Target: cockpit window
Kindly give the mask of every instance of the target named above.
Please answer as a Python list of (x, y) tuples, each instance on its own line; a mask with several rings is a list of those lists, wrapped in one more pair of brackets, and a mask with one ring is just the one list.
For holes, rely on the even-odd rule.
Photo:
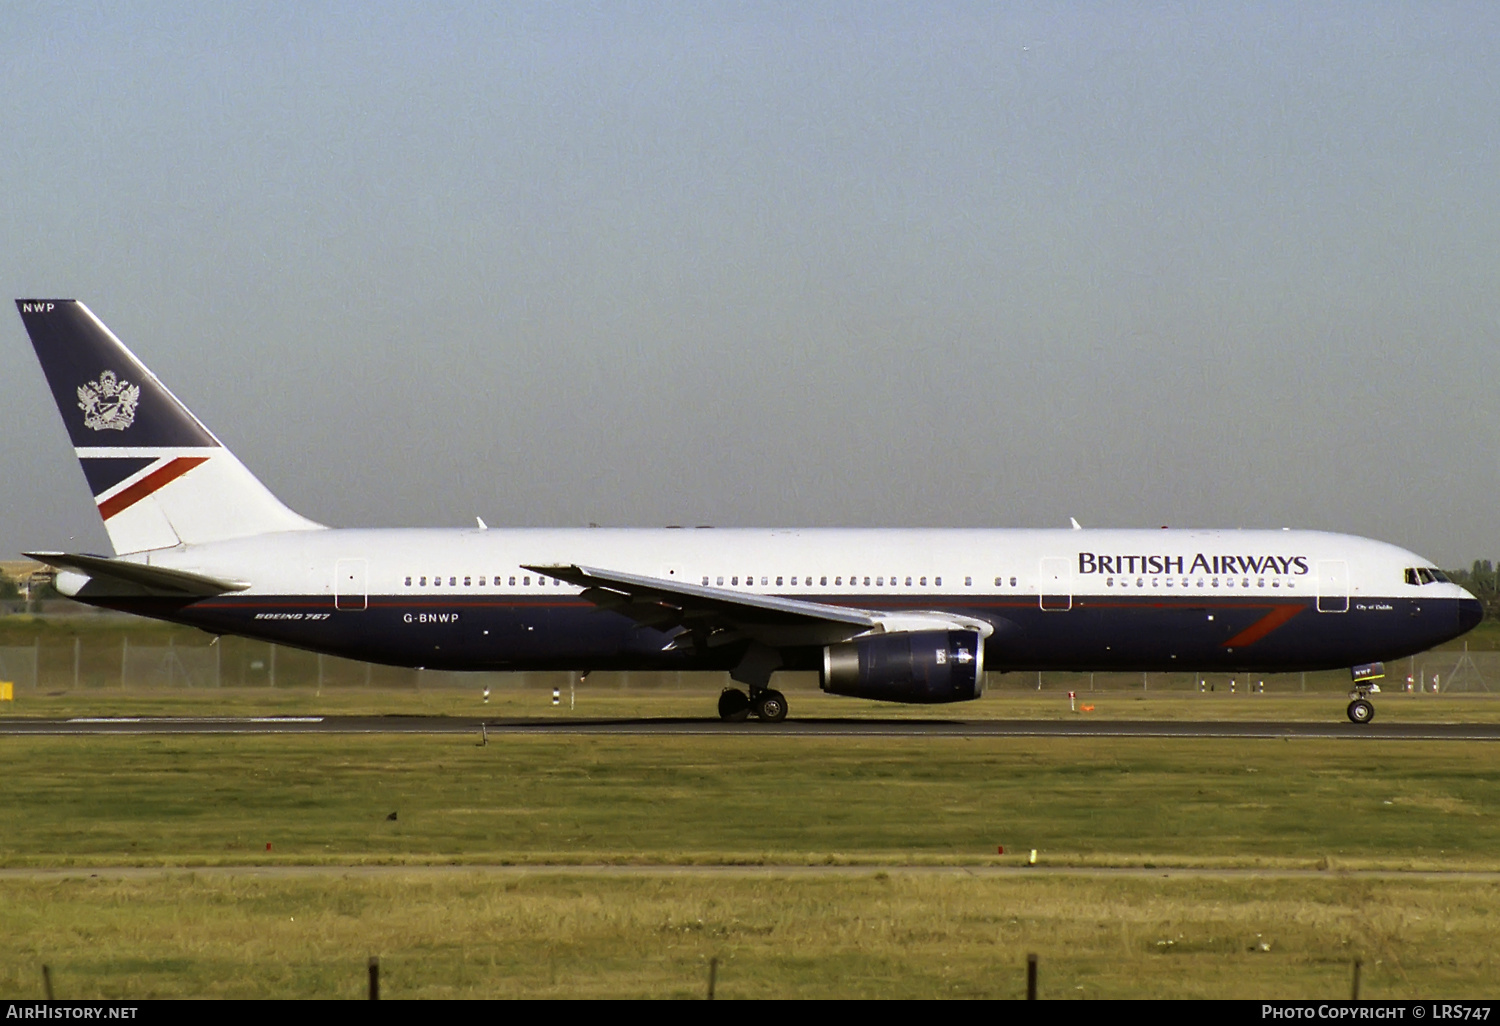
[(1434, 583), (1450, 583), (1450, 578), (1443, 572), (1435, 568), (1417, 567), (1415, 568), (1407, 568), (1404, 572), (1405, 582), (1410, 585), (1424, 585)]

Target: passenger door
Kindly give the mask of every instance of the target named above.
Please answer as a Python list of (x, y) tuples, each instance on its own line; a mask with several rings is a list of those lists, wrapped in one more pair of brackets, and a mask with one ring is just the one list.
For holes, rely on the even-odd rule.
[(1066, 611), (1071, 609), (1072, 601), (1072, 560), (1068, 557), (1043, 557), (1040, 562), (1040, 575), (1039, 592), (1041, 609), (1052, 611)]
[(1327, 613), (1347, 613), (1349, 606), (1348, 566), (1345, 560), (1321, 560), (1316, 563), (1317, 581), (1317, 611)]
[(335, 609), (340, 610), (363, 610), (367, 608), (366, 560), (362, 558), (336, 560), (334, 588), (335, 594)]

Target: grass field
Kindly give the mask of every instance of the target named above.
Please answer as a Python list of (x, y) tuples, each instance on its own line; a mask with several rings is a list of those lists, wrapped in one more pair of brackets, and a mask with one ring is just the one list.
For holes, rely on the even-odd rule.
[[(1044, 996), (1345, 996), (1353, 957), (1365, 959), (1365, 996), (1480, 996), (1493, 991), (1496, 888), (1492, 881), (1343, 877), (1348, 868), (1500, 869), (1500, 746), (1404, 742), (786, 738), (748, 734), (731, 737), (499, 737), (481, 748), (476, 738), (444, 736), (7, 737), (5, 802), (0, 804), (0, 866), (328, 866), (326, 877), (251, 879), (200, 872), (171, 878), (46, 880), (0, 877), (0, 926), (15, 954), (0, 964), (0, 997), (38, 997), (45, 962), (61, 996), (357, 996), (366, 956), (382, 956), (388, 996), (701, 996), (709, 957), (722, 959), (719, 996), (1017, 996), (1027, 950), (1042, 956)], [(1062, 866), (1326, 867), (1326, 872), (1294, 879), (1161, 879), (1046, 875)], [(737, 866), (861, 865), (859, 878), (677, 876), (649, 868), (641, 879), (593, 876), (587, 864)], [(1016, 865), (1035, 846), (1041, 872), (1021, 879), (912, 874), (910, 867)], [(524, 879), (476, 870), (432, 876), (422, 866), (535, 865)], [(396, 875), (367, 877), (341, 867), (394, 865)]]
[[(387, 997), (702, 997), (713, 957), (718, 959), (718, 997), (1014, 997), (1023, 994), (1025, 953), (1040, 954), (1043, 997), (1347, 997), (1353, 958), (1363, 959), (1364, 997), (1483, 997), (1494, 993), (1498, 900), (1492, 879), (1401, 877), (1402, 870), (1500, 871), (1500, 745), (1393, 741), (863, 738), (758, 736), (750, 723), (737, 735), (630, 737), (441, 736), (5, 737), (0, 868), (98, 867), (99, 878), (0, 876), (0, 924), (13, 956), (0, 962), (0, 998), (38, 998), (44, 962), (60, 997), (232, 996), (355, 997), (364, 994), (366, 957), (380, 954)], [(475, 687), (32, 688), (0, 707), (5, 716), (379, 714), (565, 718), (712, 717), (717, 686), (642, 687), (602, 678), (578, 688), (573, 710), (561, 676), (562, 704), (553, 707), (550, 687), (496, 687), (486, 705)], [(1088, 694), (1086, 679), (1050, 675), (1042, 693), (1009, 683), (976, 702), (941, 708), (892, 706), (824, 696), (797, 678), (786, 685), (794, 718), (1342, 720), (1342, 683), (1314, 677), (1305, 696), (1281, 678), (1263, 694), (1194, 693), (1168, 679), (1144, 693), (1117, 679)], [(1379, 722), (1495, 722), (1500, 700), (1487, 696), (1386, 694), (1376, 698)], [(1307, 876), (1157, 877), (1172, 867), (1317, 871)], [(1036, 847), (1039, 869), (1001, 877), (949, 873), (944, 867), (1018, 866)], [(318, 877), (221, 875), (220, 866), (283, 872), (321, 866)], [(103, 870), (118, 866), (198, 868), (122, 879)], [(1052, 868), (1133, 867), (1139, 875), (1056, 875)], [(839, 877), (799, 875), (794, 867), (855, 867)], [(601, 876), (596, 865), (639, 867), (640, 876)], [(1069, 713), (1066, 687), (1094, 711)], [(1395, 870), (1389, 879), (1345, 872)]]
[(1500, 868), (1500, 745), (1394, 741), (1071, 739), (808, 738), (743, 735), (727, 737), (494, 737), (486, 747), (466, 736), (335, 736), (7, 737), (6, 801), (0, 808), (0, 863), (6, 866), (408, 862), (543, 863), (986, 863), (1036, 847), (1047, 864)]
[(132, 880), (3, 881), (0, 908), (11, 950), (0, 964), (0, 999), (42, 996), (41, 964), (49, 964), (58, 997), (362, 997), (369, 954), (382, 958), (382, 997), (703, 997), (711, 958), (719, 959), (716, 997), (1022, 997), (1026, 953), (1038, 953), (1041, 998), (1179, 997), (1347, 999), (1353, 958), (1363, 959), (1361, 995), (1365, 997), (1491, 997), (1500, 966), (1493, 943), (1500, 904), (1494, 884), (1321, 878), (1308, 880), (994, 879), (892, 873), (835, 879), (658, 877), (618, 879), (550, 872), (520, 878), (479, 873), (280, 880), (205, 877)]

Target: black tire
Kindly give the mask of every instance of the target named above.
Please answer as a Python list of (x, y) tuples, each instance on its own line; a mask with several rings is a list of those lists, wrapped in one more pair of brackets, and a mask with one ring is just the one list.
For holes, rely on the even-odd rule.
[(721, 693), (718, 704), (718, 711), (722, 720), (730, 722), (743, 722), (749, 717), (751, 710), (750, 700), (745, 692), (732, 688), (726, 688)]
[(1374, 709), (1373, 704), (1363, 698), (1359, 698), (1350, 702), (1347, 708), (1347, 714), (1350, 721), (1356, 724), (1363, 725), (1372, 721), (1374, 716)]
[(787, 702), (784, 695), (780, 692), (772, 689), (766, 689), (758, 694), (754, 700), (755, 714), (762, 720), (768, 722), (780, 722), (786, 719), (788, 709)]

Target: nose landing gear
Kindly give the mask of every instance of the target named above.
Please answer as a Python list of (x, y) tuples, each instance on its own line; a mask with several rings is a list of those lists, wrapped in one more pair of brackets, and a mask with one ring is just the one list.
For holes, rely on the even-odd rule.
[(1375, 709), (1369, 699), (1370, 694), (1380, 692), (1377, 681), (1384, 677), (1385, 671), (1382, 663), (1377, 662), (1358, 665), (1351, 668), (1352, 688), (1349, 694), (1351, 700), (1346, 710), (1349, 720), (1358, 725), (1363, 725), (1373, 721)]

